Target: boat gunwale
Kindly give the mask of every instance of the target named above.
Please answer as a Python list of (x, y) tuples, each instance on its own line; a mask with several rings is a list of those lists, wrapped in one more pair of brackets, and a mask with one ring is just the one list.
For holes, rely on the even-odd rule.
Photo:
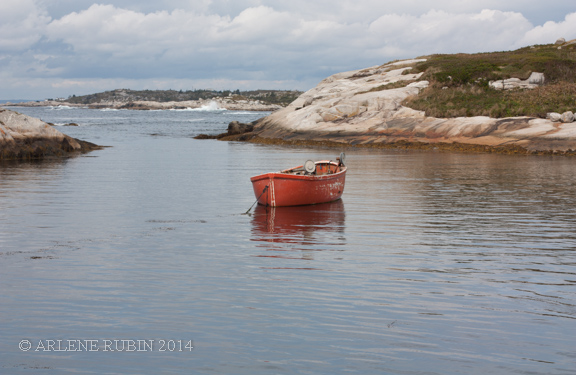
[(347, 169), (346, 165), (341, 165), (336, 162), (326, 160), (324, 161), (319, 161), (315, 162), (315, 165), (322, 164), (330, 164), (341, 168), (341, 170), (337, 172), (329, 174), (318, 175), (314, 174), (308, 174), (300, 175), (287, 172), (303, 168), (303, 165), (291, 168), (286, 169), (278, 172), (270, 172), (254, 176), (250, 178), (251, 182), (254, 182), (259, 180), (272, 178), (277, 179), (286, 179), (309, 180), (324, 180), (329, 179), (336, 178), (345, 173), (346, 173)]

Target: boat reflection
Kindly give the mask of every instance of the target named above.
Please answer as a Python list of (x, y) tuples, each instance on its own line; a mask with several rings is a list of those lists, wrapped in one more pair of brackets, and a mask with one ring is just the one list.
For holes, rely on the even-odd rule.
[(299, 256), (292, 256), (285, 253), (268, 253), (264, 255), (254, 255), (258, 257), (266, 257), (290, 259), (314, 259), (314, 252), (328, 250), (335, 251), (337, 246), (345, 245), (344, 231), (345, 225), (345, 213), (343, 201), (341, 199), (333, 202), (315, 205), (283, 207), (267, 207), (260, 205), (256, 207), (252, 217), (252, 241), (261, 242), (260, 247), (264, 247), (266, 251), (291, 252), (300, 252)]

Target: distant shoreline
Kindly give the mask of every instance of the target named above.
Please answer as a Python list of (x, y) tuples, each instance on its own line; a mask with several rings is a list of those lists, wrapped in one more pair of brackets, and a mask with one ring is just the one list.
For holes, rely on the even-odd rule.
[(0, 105), (11, 105), (35, 101), (36, 100), (24, 99), (13, 99), (11, 100), (0, 100)]
[(217, 110), (219, 109), (226, 110), (272, 112), (284, 108), (280, 105), (263, 103), (257, 100), (236, 100), (215, 98), (217, 99), (203, 100), (175, 101), (166, 102), (148, 101), (113, 101), (85, 104), (71, 103), (66, 101), (56, 100), (33, 101), (23, 102), (7, 102), (0, 104), (1, 106), (20, 107), (69, 107), (80, 108), (103, 109), (149, 110), (193, 109), (200, 109), (205, 108), (209, 110)]

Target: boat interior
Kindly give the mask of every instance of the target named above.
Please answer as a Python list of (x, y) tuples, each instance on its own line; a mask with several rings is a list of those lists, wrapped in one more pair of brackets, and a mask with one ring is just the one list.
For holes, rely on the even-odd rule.
[(281, 173), (291, 174), (298, 175), (318, 175), (316, 176), (324, 175), (333, 174), (341, 171), (344, 166), (332, 161), (318, 161), (320, 162), (315, 162), (312, 168), (306, 168), (306, 164), (298, 167), (282, 171)]
[(345, 155), (342, 151), (336, 162), (330, 160), (320, 161), (315, 162), (311, 160), (307, 160), (303, 165), (298, 167), (281, 171), (280, 173), (290, 174), (297, 175), (317, 175), (315, 176), (327, 175), (337, 173), (341, 171), (345, 168), (344, 161), (345, 163)]

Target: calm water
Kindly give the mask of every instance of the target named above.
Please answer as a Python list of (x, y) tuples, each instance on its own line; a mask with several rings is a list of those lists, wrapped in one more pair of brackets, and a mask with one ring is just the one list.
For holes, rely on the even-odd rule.
[[(22, 112), (59, 124), (76, 121), (81, 127), (58, 127), (71, 136), (112, 147), (67, 160), (0, 164), (0, 373), (191, 374), (572, 374), (576, 372), (576, 159), (566, 158), (347, 150), (348, 177), (343, 200), (327, 205), (269, 210), (256, 206), (251, 215), (243, 215), (255, 200), (249, 180), (252, 175), (298, 165), (308, 159), (336, 158), (340, 150), (277, 147), (192, 139), (199, 133), (221, 133), (231, 120), (251, 121), (265, 114), (227, 111), (106, 111), (82, 109), (18, 108)], [(78, 351), (59, 351), (89, 340), (95, 343)], [(151, 346), (129, 346), (144, 342)]]

